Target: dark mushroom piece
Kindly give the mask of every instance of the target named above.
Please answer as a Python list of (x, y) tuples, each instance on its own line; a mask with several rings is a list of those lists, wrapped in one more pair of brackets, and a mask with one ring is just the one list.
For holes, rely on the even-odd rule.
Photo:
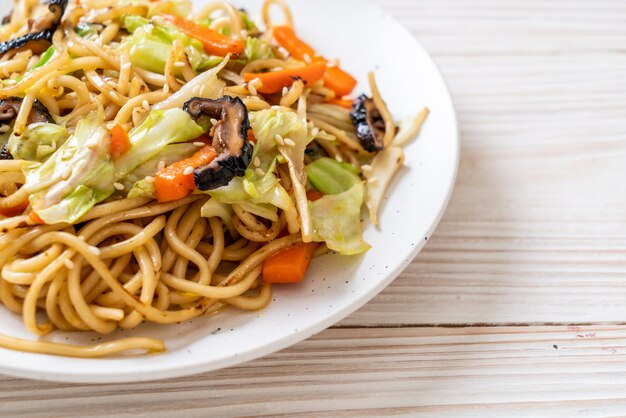
[(196, 168), (194, 172), (196, 187), (203, 191), (215, 189), (227, 185), (235, 176), (243, 176), (251, 161), (254, 147), (248, 142), (248, 131), (250, 127), (247, 109), (241, 99), (225, 96), (218, 99), (191, 98), (182, 108), (196, 120), (203, 116), (219, 120), (213, 135), (212, 146), (218, 151), (218, 157), (208, 165)]
[[(68, 4), (68, 0), (50, 0), (48, 4), (49, 13), (36, 20), (30, 24), (30, 32), (27, 34), (12, 40), (0, 43), (0, 56), (11, 50), (27, 48), (25, 49), (30, 49), (35, 53), (42, 53), (48, 48), (52, 40), (53, 35), (61, 21), (63, 15)], [(7, 23), (10, 22), (10, 16), (9, 14)], [(7, 20), (6, 16), (3, 21)]]
[(356, 135), (364, 149), (370, 152), (381, 151), (384, 147), (384, 140), (386, 125), (384, 120), (380, 112), (372, 99), (363, 94), (356, 99), (353, 104), (350, 115), (351, 119), (356, 131)]
[(8, 15), (4, 16), (1, 22), (2, 26), (3, 25), (10, 23), (12, 14), (13, 12), (11, 11)]
[[(22, 103), (22, 99), (15, 97), (7, 99), (0, 100), (0, 126), (9, 126), (17, 117)], [(27, 120), (27, 124), (38, 123), (54, 123), (54, 120), (46, 107), (38, 101), (35, 101)], [(0, 160), (13, 159), (8, 149), (8, 143), (2, 146), (0, 153)]]

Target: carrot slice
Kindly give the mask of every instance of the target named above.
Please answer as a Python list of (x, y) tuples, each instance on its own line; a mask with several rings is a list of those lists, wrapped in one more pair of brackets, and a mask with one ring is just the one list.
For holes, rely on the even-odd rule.
[(164, 18), (179, 28), (185, 34), (202, 42), (204, 49), (207, 54), (225, 57), (227, 54), (240, 55), (244, 50), (245, 46), (242, 41), (228, 37), (206, 27), (200, 25), (192, 21), (170, 14), (162, 14)]
[(292, 248), (284, 250), (266, 259), (263, 265), (263, 272), (262, 277), (263, 283), (294, 283), (303, 281), (308, 268), (319, 243), (309, 243), (301, 244)]
[(254, 133), (252, 129), (250, 129), (252, 128), (248, 129), (248, 141), (253, 142), (251, 143), (256, 143), (257, 141), (256, 136), (255, 138)]
[(29, 218), (33, 223), (41, 225), (45, 225), (46, 224), (39, 216), (35, 211), (31, 211), (29, 214)]
[(0, 215), (6, 216), (7, 217), (11, 217), (19, 215), (23, 213), (25, 209), (29, 206), (29, 202), (28, 199), (27, 199), (16, 206), (8, 208), (0, 209)]
[(164, 168), (157, 173), (155, 179), (155, 197), (160, 202), (165, 202), (179, 200), (191, 194), (196, 188), (194, 175), (193, 171), (189, 172), (188, 167), (194, 169), (211, 163), (218, 155), (214, 147), (207, 145), (201, 148), (191, 157), (174, 163)]
[[(327, 65), (328, 61), (325, 58), (317, 54), (311, 46), (299, 39), (291, 27), (285, 26), (274, 27), (274, 37), (278, 43), (288, 51), (294, 58), (308, 62), (322, 62)], [(325, 72), (324, 81), (326, 86), (334, 91), (338, 97), (342, 97), (351, 93), (357, 85), (357, 81), (349, 74), (337, 67), (328, 67)]]
[(301, 79), (307, 85), (311, 85), (320, 80), (324, 77), (325, 69), (325, 64), (321, 63), (315, 63), (299, 67), (289, 68), (282, 70), (263, 73), (248, 73), (244, 74), (244, 79), (247, 83), (259, 77), (264, 85), (256, 90), (264, 94), (272, 94), (281, 92), (284, 87), (290, 87), (296, 80)]
[(348, 109), (351, 109), (353, 104), (353, 100), (339, 99), (330, 99), (325, 101), (327, 102), (325, 103), (332, 104)]
[(315, 201), (320, 199), (325, 195), (321, 192), (316, 190), (309, 190), (306, 192), (307, 200), (311, 201)]
[(274, 28), (273, 35), (277, 42), (283, 47), (295, 58), (302, 61), (327, 61), (322, 57), (320, 57), (312, 47), (297, 37), (292, 28), (288, 26), (279, 26)]
[(110, 131), (111, 136), (110, 141), (110, 151), (112, 159), (116, 159), (127, 153), (131, 148), (131, 143), (128, 134), (124, 128), (121, 125), (117, 124)]
[(327, 87), (334, 91), (338, 97), (342, 97), (348, 95), (353, 91), (357, 84), (357, 81), (349, 74), (342, 70), (338, 67), (331, 67), (327, 69), (324, 78), (324, 82)]

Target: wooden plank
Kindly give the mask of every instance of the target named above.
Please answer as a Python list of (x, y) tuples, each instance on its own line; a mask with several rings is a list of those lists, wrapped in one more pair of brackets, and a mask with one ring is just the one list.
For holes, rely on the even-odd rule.
[[(626, 55), (622, 54), (626, 38), (626, 28), (619, 23), (626, 19), (625, 2), (555, 2), (477, 1), (411, 2), (400, 0), (379, 1), (409, 27), (435, 56), (451, 87), (459, 115), (463, 150), (458, 182), (446, 215), (424, 251), (397, 281), (365, 307), (344, 321), (342, 325), (441, 324), (494, 323), (626, 323), (626, 211), (626, 184), (621, 177), (626, 161), (626, 110)], [(507, 44), (507, 52), (496, 49)]]
[(52, 410), (55, 415), (92, 417), (116, 414), (162, 416), (254, 416), (292, 414), (315, 416), (332, 411), (333, 416), (377, 416), (395, 413), (408, 415), (433, 414), (442, 416), (453, 413), (469, 416), (494, 416), (506, 412), (506, 416), (520, 416), (554, 407), (556, 415), (567, 416), (620, 413), (626, 403), (626, 327), (595, 326), (591, 327), (535, 327), (336, 329), (326, 331), (294, 347), (246, 365), (199, 376), (151, 383), (90, 386), (63, 385), (0, 378), (0, 415), (26, 417)]
[(620, 176), (626, 159), (624, 117), (626, 62), (626, 3), (620, 0), (583, 1), (451, 0), (375, 0), (409, 27), (437, 60), (450, 85), (459, 114), (463, 152), (459, 182), (447, 214), (425, 250), (398, 280), (377, 298), (336, 327), (284, 351), (241, 366), (204, 375), (154, 383), (94, 386), (60, 385), (0, 377), (0, 415), (25, 417), (41, 415), (76, 416), (274, 416), (285, 414), (296, 416), (382, 416), (386, 415), (487, 417), (545, 415), (569, 417), (623, 415), (626, 405), (626, 329), (624, 325), (438, 328), (413, 326), (417, 324), (626, 322), (624, 271), (626, 243), (625, 185)]

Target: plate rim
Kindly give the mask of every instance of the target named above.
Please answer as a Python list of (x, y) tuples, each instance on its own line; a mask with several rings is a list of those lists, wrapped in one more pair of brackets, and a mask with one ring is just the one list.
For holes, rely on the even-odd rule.
[[(279, 351), (305, 340), (327, 329), (361, 308), (388, 286), (408, 267), (427, 244), (427, 240), (419, 240), (407, 257), (366, 293), (348, 305), (308, 327), (255, 348), (239, 352), (237, 356), (231, 356), (221, 360), (219, 367), (215, 367), (211, 361), (200, 362), (179, 367), (173, 364), (147, 372), (138, 372), (135, 376), (120, 370), (86, 373), (71, 371), (60, 373), (32, 370), (26, 367), (0, 364), (0, 373), (7, 376), (52, 382), (65, 383), (100, 384), (146, 382), (199, 374), (243, 364)], [(456, 107), (447, 82), (436, 61), (413, 33), (395, 17), (371, 0), (361, 0), (393, 23), (413, 41), (415, 46), (434, 68), (441, 82), (446, 97), (439, 98), (446, 101), (451, 110), (454, 149), (448, 151), (454, 154), (454, 164), (451, 180), (447, 187), (446, 196), (441, 203), (436, 216), (428, 229), (428, 238), (432, 235), (438, 226), (449, 204), (458, 178), (461, 153), (460, 131)]]

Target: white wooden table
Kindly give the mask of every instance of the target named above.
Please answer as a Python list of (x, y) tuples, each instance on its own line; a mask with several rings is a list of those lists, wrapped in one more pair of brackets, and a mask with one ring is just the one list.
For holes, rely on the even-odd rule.
[(310, 415), (358, 416), (403, 415), (521, 416), (543, 414), (567, 416), (626, 414), (626, 325), (626, 283), (626, 2), (619, 0), (473, 0), (376, 0), (409, 27), (437, 60), (451, 88), (459, 114), (463, 151), (459, 180), (446, 216), (429, 244), (405, 273), (371, 303), (336, 326), (292, 348), (242, 366), (198, 376), (145, 384), (93, 386), (58, 385), (0, 377), (0, 416), (102, 416), (111, 414), (153, 416)]

